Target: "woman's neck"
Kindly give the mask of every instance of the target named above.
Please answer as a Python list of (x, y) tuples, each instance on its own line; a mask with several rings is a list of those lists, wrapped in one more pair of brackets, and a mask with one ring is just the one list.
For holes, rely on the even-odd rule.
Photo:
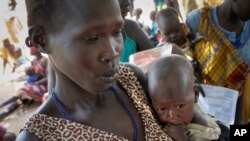
[(240, 20), (233, 10), (231, 2), (229, 0), (225, 0), (222, 4), (217, 7), (217, 18), (219, 23), (221, 27), (231, 32), (236, 32), (238, 35), (241, 32), (244, 26), (244, 22)]
[(74, 82), (68, 78), (68, 77), (63, 74), (57, 74), (56, 77), (56, 85), (54, 91), (58, 98), (63, 104), (63, 105), (73, 111), (75, 111), (78, 106), (79, 109), (79, 107), (88, 109), (91, 108), (96, 108), (103, 104), (104, 103), (106, 96), (110, 93), (107, 91), (106, 93), (100, 94), (93, 94), (85, 90), (79, 86)]

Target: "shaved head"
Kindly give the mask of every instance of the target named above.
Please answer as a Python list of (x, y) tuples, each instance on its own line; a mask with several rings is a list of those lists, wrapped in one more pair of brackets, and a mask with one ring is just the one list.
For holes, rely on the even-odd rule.
[[(178, 55), (170, 55), (165, 57), (161, 58), (153, 63), (150, 68), (148, 72), (148, 75), (149, 89), (154, 89), (158, 87), (167, 91), (173, 91), (169, 94), (177, 94), (181, 96), (182, 94), (186, 94), (185, 92), (189, 87), (193, 87), (194, 79), (193, 73), (193, 69), (191, 64), (185, 57)], [(159, 94), (158, 92), (154, 93), (153, 92), (149, 94), (151, 94), (158, 97), (157, 94)], [(164, 94), (163, 96), (161, 95), (160, 97), (164, 97)], [(171, 95), (169, 96), (172, 97)]]
[(161, 58), (153, 63), (150, 67), (148, 74), (148, 88), (150, 97), (152, 101), (152, 105), (160, 121), (165, 124), (170, 123), (175, 125), (179, 125), (188, 124), (192, 121), (194, 114), (194, 110), (193, 106), (195, 102), (194, 79), (193, 73), (193, 69), (191, 64), (185, 57), (178, 55), (172, 55), (174, 54)]

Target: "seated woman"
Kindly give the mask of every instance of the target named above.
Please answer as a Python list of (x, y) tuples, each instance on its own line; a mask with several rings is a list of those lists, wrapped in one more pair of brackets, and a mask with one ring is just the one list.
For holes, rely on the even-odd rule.
[(120, 62), (129, 62), (129, 56), (140, 51), (142, 51), (153, 48), (154, 47), (150, 40), (149, 40), (144, 32), (136, 22), (132, 20), (126, 19), (125, 18), (129, 10), (130, 2), (130, 0), (119, 0), (121, 11), (121, 13), (125, 23), (123, 30), (122, 28), (122, 32), (124, 43), (124, 48), (122, 53), (121, 54)]
[(43, 95), (47, 92), (47, 66), (48, 59), (41, 54), (37, 48), (31, 46), (30, 51), (31, 55), (35, 56), (34, 60), (31, 62), (31, 66), (30, 67), (26, 69), (26, 75), (28, 75), (28, 78), (22, 87), (17, 91), (17, 95), (7, 100), (0, 104), (0, 108), (7, 106), (6, 110), (5, 111), (0, 113), (0, 117), (4, 118), (5, 117), (10, 113), (14, 111), (16, 108), (22, 104), (29, 104), (34, 101), (38, 102), (42, 102)]
[[(34, 79), (32, 83), (27, 83), (18, 91), (18, 95), (23, 96), (28, 96), (29, 98), (34, 100), (38, 102), (42, 102), (42, 100), (43, 94), (47, 92), (47, 77), (48, 63), (48, 59), (42, 55), (36, 47), (32, 46), (31, 48), (30, 46), (31, 55), (34, 55), (35, 57), (33, 61), (31, 62), (33, 73), (34, 74), (29, 74), (33, 77), (32, 78), (36, 77), (35, 80)], [(29, 70), (28, 72), (30, 73)]]
[(44, 0), (43, 2), (31, 0), (26, 0), (26, 4), (28, 16), (29, 35), (30, 43), (48, 54), (51, 64), (55, 70), (56, 78), (56, 84), (51, 95), (47, 100), (29, 120), (22, 129), (16, 141), (25, 141), (29, 140), (36, 141), (40, 140), (44, 141), (49, 140), (134, 140), (138, 141), (151, 140), (160, 140), (171, 141), (172, 139), (161, 129), (152, 113), (143, 89), (146, 81), (143, 73), (137, 67), (125, 64), (119, 64), (120, 55), (122, 51), (123, 44), (121, 31), (124, 25), (123, 19), (120, 12), (118, 1), (112, 0), (76, 0), (72, 1), (66, 0)]

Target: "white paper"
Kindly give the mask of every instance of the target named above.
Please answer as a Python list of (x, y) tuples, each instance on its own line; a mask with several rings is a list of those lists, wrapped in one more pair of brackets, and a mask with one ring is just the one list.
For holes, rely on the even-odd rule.
[[(198, 103), (200, 107), (201, 107), (203, 111), (208, 113), (208, 114), (212, 115), (217, 119), (223, 122), (229, 127), (229, 125), (233, 124), (235, 119), (236, 106), (238, 97), (238, 91), (230, 89), (224, 87), (207, 85), (201, 84), (203, 85), (201, 85), (204, 91), (206, 96), (198, 100)], [(202, 95), (199, 96), (202, 97)]]

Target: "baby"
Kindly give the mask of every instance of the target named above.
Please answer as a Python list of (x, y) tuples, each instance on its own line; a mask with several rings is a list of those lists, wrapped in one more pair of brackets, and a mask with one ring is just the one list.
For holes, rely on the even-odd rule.
[(38, 75), (36, 74), (33, 66), (30, 66), (25, 68), (26, 78), (26, 83), (30, 84), (34, 84), (38, 79)]
[(148, 90), (150, 97), (152, 101), (152, 105), (159, 119), (163, 126), (163, 130), (169, 135), (176, 141), (182, 141), (189, 140), (196, 141), (201, 141), (218, 140), (221, 133), (221, 131), (215, 120), (207, 115), (201, 111), (196, 103), (198, 99), (199, 90), (196, 84), (195, 86), (195, 78), (193, 74), (193, 69), (191, 64), (185, 57), (178, 55), (169, 55), (161, 58), (152, 63), (148, 71)]

